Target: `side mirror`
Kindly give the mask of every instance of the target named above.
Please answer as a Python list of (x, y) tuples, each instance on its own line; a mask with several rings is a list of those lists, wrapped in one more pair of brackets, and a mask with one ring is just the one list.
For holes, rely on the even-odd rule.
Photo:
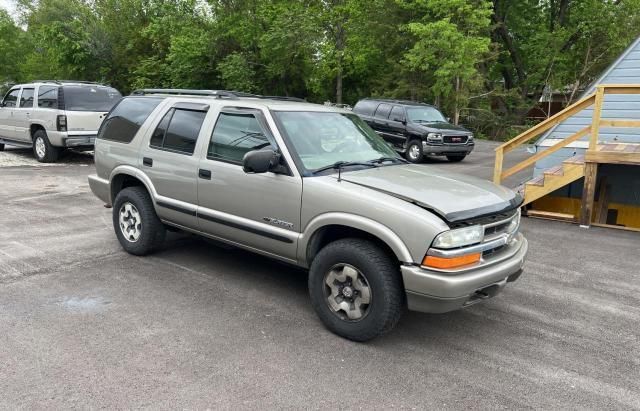
[(243, 169), (245, 173), (265, 173), (274, 169), (279, 165), (281, 155), (270, 149), (265, 150), (254, 150), (246, 153), (243, 158)]
[(451, 123), (451, 117), (446, 117), (446, 121), (450, 123)]

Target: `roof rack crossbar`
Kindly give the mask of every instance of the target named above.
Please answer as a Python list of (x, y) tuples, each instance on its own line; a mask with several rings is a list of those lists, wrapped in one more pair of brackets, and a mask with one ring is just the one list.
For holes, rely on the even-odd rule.
[(72, 83), (85, 84), (89, 84), (102, 85), (102, 83), (89, 81), (71, 80), (33, 80), (32, 83), (55, 83), (59, 84)]
[(162, 94), (169, 95), (184, 95), (205, 96), (209, 96), (221, 98), (228, 98), (235, 99), (239, 97), (233, 92), (228, 91), (224, 90), (205, 90), (183, 89), (137, 89), (130, 94), (139, 96), (144, 95)]
[(280, 96), (270, 96), (260, 95), (236, 91), (220, 90), (207, 90), (185, 89), (137, 89), (130, 94), (136, 96), (159, 94), (169, 95), (202, 96), (208, 96), (212, 97), (233, 99), (246, 98), (267, 99), (288, 101), (305, 102), (305, 100), (296, 97)]

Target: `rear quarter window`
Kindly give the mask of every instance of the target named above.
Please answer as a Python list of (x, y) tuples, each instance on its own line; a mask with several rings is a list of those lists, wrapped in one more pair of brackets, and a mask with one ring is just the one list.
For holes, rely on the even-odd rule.
[(373, 115), (378, 104), (377, 102), (369, 100), (361, 100), (354, 106), (353, 111), (357, 114), (368, 116), (373, 116)]
[(154, 109), (158, 106), (163, 99), (161, 98), (135, 97), (122, 99), (110, 112), (100, 128), (97, 138), (125, 143), (131, 142), (137, 133), (141, 126), (146, 120)]

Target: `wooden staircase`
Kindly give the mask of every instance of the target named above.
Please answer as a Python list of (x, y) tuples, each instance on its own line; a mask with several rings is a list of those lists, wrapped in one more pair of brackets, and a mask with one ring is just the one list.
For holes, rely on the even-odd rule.
[(545, 170), (543, 174), (530, 180), (525, 183), (522, 191), (524, 199), (523, 206), (543, 197), (583, 177), (585, 172), (585, 158), (581, 155), (577, 155), (563, 161), (561, 165)]
[[(496, 158), (494, 172), (494, 182), (500, 184), (504, 179), (532, 166), (542, 159), (579, 140), (589, 137), (589, 146), (584, 155), (576, 155), (563, 161), (561, 165), (545, 170), (543, 174), (528, 181), (518, 188), (524, 199), (524, 207), (584, 177), (583, 195), (577, 215), (567, 214), (545, 211), (527, 210), (527, 215), (579, 222), (581, 226), (587, 227), (592, 224), (603, 225), (602, 221), (607, 212), (606, 201), (600, 201), (598, 210), (595, 209), (596, 186), (600, 186), (600, 197), (604, 197), (606, 189), (603, 184), (598, 184), (598, 165), (603, 164), (615, 164), (640, 165), (640, 145), (619, 143), (613, 144), (599, 141), (600, 127), (640, 127), (640, 120), (601, 119), (603, 102), (606, 94), (640, 94), (640, 84), (619, 85), (599, 85), (596, 92), (577, 101), (560, 112), (496, 148)], [(568, 137), (503, 171), (503, 163), (505, 154), (524, 144), (585, 109), (593, 106), (593, 115), (591, 124)]]

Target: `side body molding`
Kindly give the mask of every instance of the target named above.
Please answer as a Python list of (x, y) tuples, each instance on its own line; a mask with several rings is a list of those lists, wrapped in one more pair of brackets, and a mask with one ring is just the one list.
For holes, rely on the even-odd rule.
[(346, 226), (364, 231), (375, 236), (387, 244), (401, 262), (412, 262), (413, 259), (407, 247), (397, 234), (387, 227), (376, 221), (360, 216), (347, 213), (331, 212), (316, 216), (307, 224), (299, 239), (298, 252), (298, 260), (300, 264), (306, 266), (308, 245), (314, 234), (320, 229), (327, 226), (336, 225)]

